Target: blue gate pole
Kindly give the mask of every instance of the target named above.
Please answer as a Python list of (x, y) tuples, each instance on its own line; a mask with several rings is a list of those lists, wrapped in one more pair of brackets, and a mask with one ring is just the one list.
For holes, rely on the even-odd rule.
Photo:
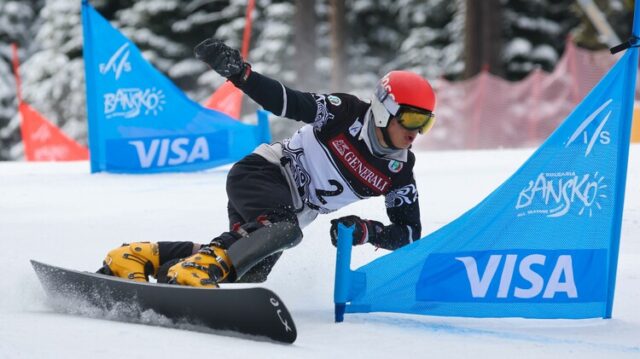
[(81, 10), (81, 14), (83, 37), (83, 56), (85, 71), (86, 102), (87, 113), (88, 146), (89, 148), (91, 173), (101, 172), (105, 170), (105, 164), (100, 141), (100, 137), (102, 134), (102, 126), (95, 117), (98, 112), (98, 97), (96, 93), (95, 62), (94, 56), (91, 49), (92, 33), (94, 30), (91, 26), (90, 11), (90, 5), (87, 0), (82, 0)]
[(629, 39), (631, 47), (625, 51), (633, 51), (632, 69), (630, 72), (630, 79), (627, 80), (627, 85), (625, 101), (622, 105), (623, 111), (629, 111), (628, 121), (620, 124), (626, 127), (622, 133), (626, 134), (627, 138), (621, 138), (622, 145), (619, 151), (620, 155), (618, 161), (618, 183), (615, 184), (619, 191), (616, 195), (617, 205), (614, 211), (614, 221), (613, 232), (611, 238), (612, 242), (610, 250), (610, 258), (608, 288), (608, 296), (604, 318), (609, 320), (612, 316), (612, 312), (615, 290), (621, 234), (621, 229), (627, 174), (629, 149), (633, 116), (633, 107), (637, 73), (638, 67), (638, 37), (640, 37), (640, 7), (637, 1), (634, 5), (634, 15), (632, 31), (632, 37)]

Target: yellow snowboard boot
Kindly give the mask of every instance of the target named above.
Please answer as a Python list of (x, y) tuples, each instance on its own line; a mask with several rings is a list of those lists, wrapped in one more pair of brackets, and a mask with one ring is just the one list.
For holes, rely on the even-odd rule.
[(197, 287), (206, 287), (215, 288), (227, 278), (233, 268), (225, 250), (215, 245), (208, 245), (202, 247), (197, 253), (187, 258), (183, 259), (168, 269), (167, 275), (169, 283)]
[(103, 263), (103, 267), (97, 273), (106, 274), (141, 282), (148, 282), (148, 277), (151, 276), (155, 277), (158, 271), (160, 258), (157, 243), (143, 242), (135, 242), (137, 243), (123, 244), (122, 246), (112, 250), (108, 253)]

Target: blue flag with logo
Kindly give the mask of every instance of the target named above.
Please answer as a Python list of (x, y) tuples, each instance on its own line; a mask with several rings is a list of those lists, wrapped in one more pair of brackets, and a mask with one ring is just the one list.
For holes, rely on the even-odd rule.
[(344, 313), (371, 312), (394, 312), (449, 316), (492, 317), (569, 318), (611, 317), (614, 292), (626, 177), (635, 86), (638, 64), (638, 48), (632, 46), (558, 128), (523, 165), (520, 169), (479, 204), (449, 224), (422, 239), (378, 259), (354, 271), (349, 270), (352, 228), (340, 227), (335, 290), (336, 320), (341, 321)]
[(252, 151), (259, 143), (270, 141), (267, 115), (259, 116), (258, 126), (246, 125), (222, 113), (205, 108), (190, 99), (167, 78), (144, 59), (137, 47), (117, 30), (90, 5), (84, 0), (82, 10), (85, 67), (91, 165), (92, 172), (148, 173), (171, 171), (189, 171), (200, 170), (236, 161)]

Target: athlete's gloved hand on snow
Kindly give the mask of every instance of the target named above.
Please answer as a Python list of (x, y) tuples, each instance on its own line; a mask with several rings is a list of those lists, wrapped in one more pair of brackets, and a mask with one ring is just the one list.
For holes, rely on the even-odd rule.
[(209, 38), (197, 45), (194, 49), (196, 58), (206, 63), (215, 71), (222, 76), (227, 78), (235, 84), (238, 80), (240, 83), (245, 82), (251, 71), (250, 65), (244, 61), (239, 51), (228, 46), (218, 39)]
[(347, 227), (354, 226), (352, 242), (354, 246), (369, 243), (376, 244), (378, 235), (380, 235), (384, 229), (384, 225), (382, 223), (375, 221), (362, 219), (355, 215), (351, 215), (331, 220), (330, 236), (331, 236), (332, 245), (337, 246), (338, 232), (338, 224), (341, 223)]

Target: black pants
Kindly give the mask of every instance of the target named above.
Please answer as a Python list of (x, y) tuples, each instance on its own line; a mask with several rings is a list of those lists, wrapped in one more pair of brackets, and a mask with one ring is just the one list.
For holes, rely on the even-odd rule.
[[(293, 208), (290, 189), (278, 165), (273, 164), (257, 154), (251, 154), (234, 164), (227, 177), (226, 189), (229, 200), (228, 204), (229, 230), (235, 225), (240, 225), (256, 221), (259, 216), (264, 215), (272, 222), (287, 221), (297, 224), (297, 218)], [(173, 260), (190, 256), (193, 248), (193, 242), (159, 242), (160, 265)], [(282, 253), (280, 252), (267, 257), (256, 265), (236, 282), (264, 282)]]
[(288, 184), (281, 171), (280, 166), (272, 164), (262, 157), (256, 154), (251, 154), (236, 163), (231, 169), (227, 177), (226, 189), (229, 200), (228, 205), (228, 211), (230, 227), (237, 223), (243, 224), (254, 221), (261, 215), (266, 215), (276, 221), (283, 220), (297, 222), (297, 218), (293, 209), (291, 194)]

